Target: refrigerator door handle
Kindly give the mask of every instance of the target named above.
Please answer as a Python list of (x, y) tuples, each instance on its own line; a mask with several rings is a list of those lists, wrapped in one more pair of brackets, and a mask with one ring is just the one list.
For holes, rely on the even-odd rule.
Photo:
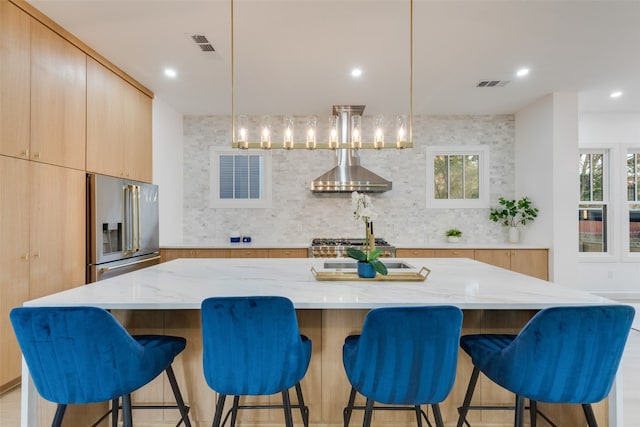
[(142, 249), (141, 244), (141, 186), (137, 185), (135, 186), (136, 190), (135, 200), (136, 204), (136, 249), (135, 247), (136, 253)]
[(153, 261), (159, 260), (161, 258), (160, 256), (156, 256), (151, 258), (146, 258), (146, 259), (118, 265), (113, 267), (104, 267), (99, 269), (99, 273), (103, 273), (123, 268), (128, 267), (139, 264), (146, 263)]
[(135, 233), (134, 229), (135, 219), (135, 186), (131, 184), (127, 184), (124, 188), (124, 237), (125, 247), (123, 251), (125, 255), (131, 254), (136, 251), (135, 244)]

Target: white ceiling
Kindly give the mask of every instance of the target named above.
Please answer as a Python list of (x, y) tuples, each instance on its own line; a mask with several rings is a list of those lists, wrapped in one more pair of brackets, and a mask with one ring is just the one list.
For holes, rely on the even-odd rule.
[[(640, 0), (562, 1), (521, 0), (486, 1), (414, 0), (413, 18), (413, 114), (511, 114), (542, 96), (554, 92), (579, 92), (581, 112), (640, 112)], [(236, 0), (234, 7), (234, 40), (236, 113), (259, 114), (328, 114), (332, 104), (367, 104), (367, 114), (407, 112), (409, 103), (409, 0)], [(229, 0), (29, 0), (30, 3), (146, 86), (164, 101), (184, 114), (229, 114), (231, 110), (231, 8)], [(204, 54), (187, 35), (195, 33), (205, 34), (217, 52)], [(477, 88), (475, 84), (484, 79), (510, 81), (505, 87)], [(355, 81), (348, 74), (354, 65), (362, 66), (363, 76)], [(162, 72), (168, 65), (178, 72), (177, 79), (167, 79)], [(514, 77), (518, 67), (530, 67), (530, 75), (521, 79)], [(625, 93), (621, 98), (609, 99), (609, 94), (617, 89)]]

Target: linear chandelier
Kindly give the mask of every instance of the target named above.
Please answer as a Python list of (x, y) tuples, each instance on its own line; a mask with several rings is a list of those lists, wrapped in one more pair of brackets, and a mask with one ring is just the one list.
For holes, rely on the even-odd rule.
[[(398, 149), (413, 148), (412, 130), (413, 118), (413, 0), (409, 0), (409, 114), (401, 114), (390, 117), (379, 115), (366, 119), (374, 121), (367, 131), (363, 126), (363, 116), (358, 114), (350, 116), (350, 137), (348, 141), (340, 137), (340, 118), (334, 111), (326, 123), (320, 123), (316, 115), (301, 116), (285, 115), (260, 115), (256, 116), (236, 115), (235, 94), (234, 0), (231, 0), (231, 69), (232, 125), (232, 148), (245, 149), (282, 149), (286, 150), (301, 149), (313, 150), (318, 149), (384, 149), (393, 148)], [(318, 137), (319, 131), (323, 126), (327, 136), (321, 139)]]

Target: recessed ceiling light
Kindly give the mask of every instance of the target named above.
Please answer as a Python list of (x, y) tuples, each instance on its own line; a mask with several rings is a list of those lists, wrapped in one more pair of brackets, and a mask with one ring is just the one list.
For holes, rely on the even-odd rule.
[(168, 68), (164, 70), (165, 77), (166, 76), (171, 78), (175, 78), (177, 75), (176, 71)]
[(527, 75), (528, 75), (530, 70), (527, 68), (521, 68), (523, 69), (519, 69), (516, 74), (519, 77), (523, 77)]
[(362, 74), (362, 70), (359, 68), (353, 68), (351, 72), (352, 77), (357, 78), (361, 76)]
[(612, 92), (610, 95), (611, 98), (617, 98), (623, 95), (623, 92), (619, 91), (614, 91), (616, 92)]

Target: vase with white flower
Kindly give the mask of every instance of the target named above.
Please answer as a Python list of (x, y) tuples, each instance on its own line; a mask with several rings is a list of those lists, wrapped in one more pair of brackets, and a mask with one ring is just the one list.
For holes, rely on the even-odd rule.
[(354, 220), (364, 222), (365, 226), (365, 242), (362, 250), (354, 248), (347, 248), (347, 255), (352, 258), (358, 260), (358, 276), (364, 278), (374, 278), (377, 273), (387, 275), (387, 267), (378, 259), (382, 251), (375, 248), (375, 240), (373, 232), (373, 220), (378, 216), (373, 209), (373, 205), (370, 197), (363, 193), (353, 192), (351, 200)]

